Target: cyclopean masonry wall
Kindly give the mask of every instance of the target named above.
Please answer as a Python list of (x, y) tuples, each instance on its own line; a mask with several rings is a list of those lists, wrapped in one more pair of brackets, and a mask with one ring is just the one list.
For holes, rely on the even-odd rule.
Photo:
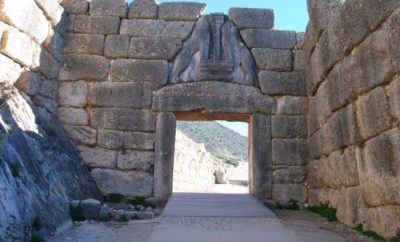
[(172, 171), (176, 120), (210, 120), (217, 119), (249, 121), (251, 127), (250, 152), (253, 179), (250, 183), (252, 193), (264, 199), (272, 199), (285, 203), (291, 198), (303, 202), (307, 201), (307, 193), (303, 183), (305, 176), (305, 166), (308, 155), (306, 112), (307, 104), (303, 57), (303, 35), (294, 32), (273, 30), (274, 14), (272, 10), (260, 9), (231, 9), (229, 17), (219, 14), (201, 16), (206, 5), (195, 3), (165, 3), (158, 5), (154, 1), (137, 0), (129, 6), (122, 0), (92, 0), (89, 7), (85, 0), (65, 1), (63, 6), (70, 14), (70, 23), (64, 49), (65, 61), (59, 76), (60, 82), (58, 101), (60, 106), (58, 116), (66, 131), (77, 146), (103, 194), (118, 192), (129, 196), (166, 197), (172, 192)]
[(399, 166), (400, 162), (399, 97), (400, 90), (399, 67), (400, 54), (399, 50), (400, 36), (400, 1), (353, 0), (341, 1), (309, 0), (310, 23), (307, 28), (305, 54), (308, 61), (307, 78), (310, 98), (310, 109), (308, 115), (308, 120), (311, 160), (308, 166), (309, 204), (327, 203), (337, 209), (338, 220), (353, 227), (361, 223), (366, 230), (373, 230), (393, 241), (400, 236), (400, 198), (399, 194), (400, 180)]

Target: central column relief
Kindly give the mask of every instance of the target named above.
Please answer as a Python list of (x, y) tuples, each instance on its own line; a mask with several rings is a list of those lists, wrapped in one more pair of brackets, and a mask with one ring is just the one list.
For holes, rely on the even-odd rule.
[(182, 50), (178, 55), (173, 64), (173, 70), (170, 79), (170, 83), (178, 83), (204, 81), (220, 81), (233, 82), (245, 85), (256, 85), (257, 81), (256, 69), (252, 55), (245, 45), (241, 43), (239, 31), (229, 19), (228, 17), (222, 14), (213, 14), (201, 17), (196, 24), (191, 37), (185, 42)]

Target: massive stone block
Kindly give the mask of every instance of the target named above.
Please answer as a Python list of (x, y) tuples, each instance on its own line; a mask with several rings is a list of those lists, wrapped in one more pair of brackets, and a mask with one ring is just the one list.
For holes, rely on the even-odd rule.
[(153, 178), (150, 174), (146, 172), (136, 171), (123, 171), (107, 169), (95, 169), (90, 172), (92, 176), (96, 182), (102, 194), (106, 195), (110, 193), (120, 193), (124, 195), (133, 197), (137, 196), (142, 197), (148, 197), (152, 196), (153, 182)]
[(263, 71), (259, 71), (259, 81), (261, 88), (262, 92), (266, 94), (277, 95), (285, 95), (306, 96), (307, 94), (307, 88), (303, 73), (299, 72), (279, 72)]
[(9, 29), (3, 33), (1, 48), (2, 52), (11, 58), (15, 61), (24, 66), (31, 66), (33, 63), (33, 57), (35, 50), (35, 46), (30, 36), (27, 35), (15, 29)]
[(117, 153), (116, 151), (112, 151), (98, 148), (92, 148), (84, 146), (78, 146), (78, 149), (80, 153), (80, 155), (84, 161), (86, 165), (92, 168), (109, 168), (111, 169), (116, 167)]
[(61, 3), (61, 4), (65, 11), (69, 13), (80, 14), (84, 14), (88, 12), (89, 4), (89, 2), (85, 0), (62, 0)]
[(175, 148), (176, 116), (172, 113), (160, 113), (157, 118), (156, 132), (155, 153), (154, 176), (154, 196), (163, 198), (167, 198), (171, 195), (172, 191), (174, 154)]
[(92, 0), (90, 4), (90, 9), (89, 14), (91, 15), (108, 16), (112, 16), (119, 17), (123, 18), (127, 16), (127, 4), (125, 0)]
[(331, 153), (329, 157), (318, 160), (315, 160), (309, 163), (308, 168), (308, 180), (311, 187), (316, 188), (325, 188), (323, 187), (337, 188), (339, 189), (343, 187), (355, 186), (359, 184), (357, 164), (356, 155), (356, 147), (350, 147), (342, 151), (338, 151)]
[(274, 184), (273, 187), (272, 192), (272, 196), (273, 200), (278, 202), (281, 204), (288, 204), (290, 200), (294, 200), (300, 203), (300, 205), (307, 201), (307, 190), (305, 186), (304, 185), (294, 184), (288, 185), (290, 184)]
[(390, 84), (388, 94), (389, 95), (390, 107), (391, 114), (398, 119), (400, 119), (400, 95), (398, 95), (400, 92), (400, 78), (398, 77)]
[(131, 60), (115, 60), (112, 64), (110, 72), (110, 76), (111, 80), (115, 81), (126, 82), (151, 82), (157, 84), (161, 86), (167, 84), (168, 72), (168, 61), (163, 61)]
[(301, 166), (291, 166), (293, 167), (281, 168), (283, 169), (274, 170), (273, 175), (273, 183), (276, 184), (285, 184), (302, 183), (306, 180), (307, 176), (307, 170), (305, 167)]
[(59, 78), (60, 81), (89, 80), (87, 81), (103, 81), (107, 79), (111, 61), (105, 58), (100, 56), (90, 55), (83, 55), (71, 54), (69, 55), (65, 55), (65, 59), (64, 64), (60, 71)]
[(104, 35), (94, 34), (67, 34), (65, 37), (65, 43), (64, 47), (63, 52), (67, 54), (72, 54), (76, 53), (80, 54), (84, 54), (103, 55), (104, 45), (104, 39), (105, 39)]
[(242, 37), (244, 41), (249, 48), (262, 48), (283, 49), (293, 49), (296, 44), (296, 32), (288, 31), (269, 30), (259, 29), (245, 29), (240, 32)]
[(271, 114), (275, 113), (276, 109), (276, 104), (275, 100), (267, 96), (262, 95), (257, 88), (229, 83), (216, 81), (214, 82), (202, 82), (188, 83), (164, 87), (153, 94), (153, 109), (162, 112), (184, 112), (197, 111), (201, 110), (202, 113), (235, 113), (248, 114), (256, 112)]
[(118, 156), (117, 163), (117, 168), (121, 170), (127, 171), (132, 170), (138, 170), (145, 171), (151, 168), (151, 167), (154, 163), (154, 152), (146, 151), (128, 151), (126, 152), (120, 152)]
[(42, 47), (40, 48), (35, 48), (35, 50), (33, 56), (33, 61), (32, 70), (36, 71), (40, 71), (46, 78), (51, 79), (57, 79), (61, 66), (59, 62), (44, 48)]
[(304, 97), (282, 96), (284, 97), (278, 97), (277, 100), (277, 114), (280, 115), (303, 115), (307, 114), (308, 108), (308, 98)]
[(265, 115), (253, 114), (250, 119), (250, 128), (249, 159), (249, 165), (250, 174), (253, 174), (249, 178), (249, 187), (250, 193), (262, 199), (272, 199), (272, 148), (271, 121), (271, 117)]
[(400, 206), (383, 206), (385, 207), (368, 208), (368, 219), (364, 226), (365, 230), (371, 230), (375, 231), (385, 237), (388, 241), (392, 240), (393, 241), (398, 240), (399, 236), (400, 226)]
[(58, 0), (35, 0), (36, 4), (43, 10), (43, 12), (50, 21), (52, 25), (53, 26), (57, 26), (57, 25), (61, 20), (64, 9), (60, 5)]
[[(40, 90), (42, 81), (40, 75), (37, 74), (33, 72), (25, 72), (20, 75), (20, 76), (17, 83), (18, 87), (18, 89), (29, 95), (33, 96), (37, 94)], [(6, 71), (16, 71), (12, 69), (8, 69), (10, 70), (0, 70), (0, 73), (8, 75)], [(1, 60), (2, 56), (0, 54), (0, 62), (1, 64), (0, 67), (7, 67), (7, 63), (1, 63)], [(12, 80), (8, 78), (7, 76), (8, 80)], [(14, 67), (9, 67), (12, 68)]]
[(124, 132), (124, 147), (125, 149), (146, 150), (154, 150), (155, 144), (155, 136), (153, 133), (133, 132)]
[(96, 16), (78, 15), (71, 19), (70, 30), (76, 33), (97, 34), (118, 34), (119, 29), (120, 21), (118, 17)]
[(96, 83), (91, 86), (89, 90), (89, 95), (90, 105), (94, 107), (104, 107), (127, 108), (143, 108), (150, 107), (152, 98), (151, 86), (147, 83), (121, 83), (107, 82), (105, 83)]
[(165, 20), (170, 21), (188, 21), (195, 20), (201, 16), (205, 10), (207, 6), (207, 5), (203, 3), (185, 2), (178, 2), (176, 3), (172, 2), (168, 2), (166, 3), (161, 3), (159, 6), (158, 17)]
[(39, 43), (41, 43), (46, 39), (49, 32), (50, 26), (42, 12), (38, 7), (33, 0), (2, 0), (0, 7), (0, 20), (5, 22), (16, 27), (26, 33), (33, 38)]
[(138, 59), (162, 59), (172, 61), (180, 49), (182, 45), (182, 41), (180, 39), (164, 38), (139, 38), (133, 37), (130, 41), (129, 50), (128, 54), (129, 58)]
[(307, 140), (299, 139), (272, 139), (272, 159), (274, 165), (283, 165), (296, 166), (305, 165), (309, 156), (308, 144)]
[(98, 108), (92, 110), (90, 115), (91, 119), (91, 123), (92, 127), (107, 129), (134, 131), (154, 132), (155, 128), (155, 116), (152, 112), (148, 111), (134, 110), (135, 109), (117, 108), (112, 109), (110, 108)]
[(255, 48), (251, 50), (251, 51), (255, 59), (258, 68), (260, 68), (272, 71), (288, 72), (292, 71), (292, 52), (291, 50), (269, 49)]
[(64, 125), (64, 129), (68, 135), (75, 143), (92, 146), (96, 144), (97, 136), (97, 132), (96, 130), (89, 127), (81, 126), (76, 126)]
[(98, 134), (97, 145), (103, 148), (115, 150), (121, 149), (123, 146), (124, 141), (123, 136), (123, 131), (107, 130), (98, 129)]
[(131, 20), (132, 18), (147, 19), (155, 19), (157, 18), (158, 10), (158, 6), (155, 0), (135, 0), (131, 5), (129, 9), (129, 14), (128, 16)]
[(275, 17), (273, 9), (265, 9), (245, 8), (229, 8), (229, 16), (235, 24), (240, 30), (247, 28), (251, 28), (272, 29), (274, 28), (274, 23)]
[(358, 122), (360, 126), (362, 136), (366, 139), (376, 135), (387, 129), (391, 127), (391, 123), (392, 119), (390, 112), (389, 100), (386, 95), (385, 91), (382, 87), (378, 87), (369, 93), (359, 97), (357, 104), (358, 112)]
[(86, 106), (87, 102), (88, 89), (87, 86), (86, 82), (82, 81), (78, 81), (80, 82), (64, 82), (60, 83), (58, 93), (58, 101), (59, 105), (69, 107), (82, 107)]
[(45, 97), (52, 99), (56, 99), (58, 90), (58, 82), (44, 79), (42, 79), (41, 87), (40, 88), (39, 93)]
[(121, 58), (127, 58), (128, 56), (128, 51), (129, 45), (130, 39), (129, 41), (129, 36), (117, 35), (108, 35), (106, 38), (105, 42), (105, 46), (104, 53), (106, 57), (114, 59)]
[(275, 138), (305, 138), (307, 135), (307, 118), (304, 116), (290, 116), (278, 115), (272, 117), (272, 136)]
[(360, 185), (363, 198), (370, 206), (395, 205), (400, 205), (400, 195), (398, 192), (398, 188), (400, 185), (400, 173), (398, 168), (400, 163), (400, 128), (395, 128), (384, 133), (366, 142), (364, 148), (357, 149), (357, 163), (359, 174)]
[(19, 77), (21, 73), (21, 69), (20, 65), (19, 65), (7, 57), (1, 54), (0, 55), (0, 83), (3, 83), (8, 85), (12, 85)]
[(357, 187), (351, 187), (344, 189), (343, 198), (339, 202), (337, 208), (337, 217), (340, 222), (345, 224), (351, 227), (354, 227), (368, 220), (367, 213), (367, 208), (361, 196), (360, 187), (356, 186)]
[(167, 22), (163, 20), (141, 19), (130, 19), (128, 20), (123, 20), (121, 24), (120, 33), (121, 34), (129, 35), (135, 37), (142, 37), (165, 38), (169, 38), (184, 39), (188, 38), (194, 26), (194, 22), (188, 21), (175, 21)]
[(58, 108), (57, 113), (58, 111), (57, 115), (60, 121), (64, 124), (81, 126), (85, 126), (88, 125), (88, 116), (87, 112), (83, 109), (69, 108)]

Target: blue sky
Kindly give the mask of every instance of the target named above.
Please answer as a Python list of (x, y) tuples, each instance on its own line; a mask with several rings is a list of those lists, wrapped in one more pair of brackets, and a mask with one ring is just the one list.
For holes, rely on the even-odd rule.
[[(227, 14), (231, 7), (261, 8), (266, 8), (273, 9), (275, 13), (275, 29), (280, 30), (293, 30), (299, 32), (304, 32), (308, 21), (308, 17), (306, 0), (191, 0), (186, 2), (196, 2), (207, 3), (208, 5), (205, 15), (206, 14), (218, 12)], [(240, 122), (232, 122), (218, 121), (223, 125), (245, 136), (248, 134), (248, 124)], [(185, 0), (158, 0), (159, 3), (168, 2), (181, 2)]]

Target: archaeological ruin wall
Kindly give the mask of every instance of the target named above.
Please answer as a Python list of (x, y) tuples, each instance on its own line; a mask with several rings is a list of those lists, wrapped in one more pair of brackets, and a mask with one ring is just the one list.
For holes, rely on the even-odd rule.
[(311, 160), (308, 166), (309, 203), (313, 205), (321, 203), (329, 205), (337, 209), (337, 216), (340, 221), (352, 227), (362, 224), (364, 229), (375, 231), (389, 239), (398, 238), (400, 230), (400, 179), (399, 166), (400, 162), (399, 149), (400, 142), (399, 117), (400, 106), (399, 105), (400, 82), (399, 78), (400, 1), (377, 1), (373, 0), (357, 1), (317, 1), (309, 0), (310, 23), (307, 28), (305, 54), (307, 61), (307, 73), (308, 91), (310, 98), (308, 121)]

